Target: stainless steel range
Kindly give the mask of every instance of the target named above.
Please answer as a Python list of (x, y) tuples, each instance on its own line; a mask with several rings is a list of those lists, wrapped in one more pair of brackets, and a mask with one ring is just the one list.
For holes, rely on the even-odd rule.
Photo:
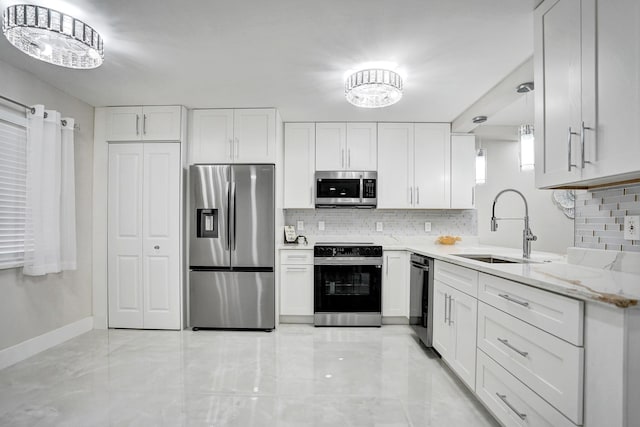
[(381, 285), (383, 260), (382, 255), (382, 247), (367, 243), (320, 243), (314, 246), (314, 325), (319, 326), (381, 326)]

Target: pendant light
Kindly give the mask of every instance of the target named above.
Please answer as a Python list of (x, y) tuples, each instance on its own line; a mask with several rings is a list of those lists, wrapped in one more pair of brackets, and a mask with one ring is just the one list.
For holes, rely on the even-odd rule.
[(485, 184), (486, 182), (487, 168), (486, 149), (480, 147), (476, 152), (476, 171), (475, 180), (476, 184)]
[(535, 163), (534, 140), (534, 130), (532, 125), (522, 125), (519, 129), (520, 158), (520, 171), (533, 170)]

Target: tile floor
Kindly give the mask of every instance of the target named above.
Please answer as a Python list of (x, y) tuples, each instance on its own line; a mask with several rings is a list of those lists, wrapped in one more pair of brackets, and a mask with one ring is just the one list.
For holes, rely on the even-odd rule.
[(15, 426), (120, 426), (192, 425), (235, 426), (401, 426), (468, 427), (497, 425), (487, 412), (430, 351), (423, 349), (408, 326), (385, 326), (381, 328), (316, 328), (306, 325), (283, 325), (273, 333), (220, 331), (181, 332), (124, 330), (92, 331), (20, 363), (0, 371), (0, 425)]

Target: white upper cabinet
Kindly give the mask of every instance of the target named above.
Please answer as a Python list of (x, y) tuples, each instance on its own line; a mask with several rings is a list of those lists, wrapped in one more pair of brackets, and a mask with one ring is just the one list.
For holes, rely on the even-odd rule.
[(378, 208), (411, 209), (450, 208), (450, 176), (451, 172), (450, 143), (450, 124), (416, 123), (378, 123), (378, 179), (379, 185)]
[(315, 169), (319, 171), (329, 171), (342, 170), (346, 168), (346, 123), (316, 123), (316, 162)]
[(464, 135), (451, 135), (451, 209), (471, 209), (475, 208), (475, 156), (475, 135), (468, 134)]
[(316, 170), (321, 171), (351, 170), (366, 171), (375, 171), (377, 167), (377, 134), (376, 123), (316, 123)]
[(377, 171), (377, 127), (376, 123), (347, 123), (346, 132), (347, 137), (346, 166), (347, 170), (364, 171)]
[(284, 161), (284, 209), (314, 209), (314, 186), (315, 150), (316, 140), (315, 123), (285, 123), (284, 132), (284, 144), (285, 148)]
[(276, 163), (276, 115), (274, 109), (203, 109), (191, 111), (191, 115), (189, 139), (189, 153), (190, 163)]
[(177, 141), (181, 139), (181, 106), (135, 106), (133, 107), (109, 107), (107, 113), (107, 133), (106, 137), (107, 141)]
[(593, 0), (546, 0), (535, 11), (535, 44), (534, 59), (536, 91), (536, 186), (541, 187), (583, 186), (610, 183), (640, 177), (640, 145), (635, 137), (637, 118), (640, 114), (640, 39), (637, 34), (636, 25), (640, 17), (640, 10), (636, 0), (615, 0), (604, 2)]
[(233, 110), (227, 109), (208, 109), (204, 110), (192, 110), (191, 117), (189, 137), (189, 147), (190, 163), (231, 163), (233, 160), (234, 143), (233, 138)]
[(419, 209), (434, 208), (450, 208), (450, 178), (451, 174), (450, 139), (450, 123), (416, 123), (414, 134), (415, 147), (414, 168), (414, 207)]
[(234, 111), (234, 142), (235, 146), (234, 159), (235, 163), (276, 163), (276, 127), (275, 109), (238, 109)]
[(413, 190), (414, 164), (414, 123), (379, 123), (378, 128), (378, 208), (386, 208), (407, 209), (413, 207), (413, 199), (412, 194)]

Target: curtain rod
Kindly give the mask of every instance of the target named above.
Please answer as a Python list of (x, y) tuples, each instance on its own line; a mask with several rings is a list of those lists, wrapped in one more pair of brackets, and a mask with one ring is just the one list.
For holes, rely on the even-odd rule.
[[(1, 95), (0, 94), (0, 99), (2, 99), (9, 102), (22, 107), (29, 111), (33, 114), (35, 114), (36, 110), (35, 108), (14, 100)], [(61, 122), (62, 126), (66, 126), (67, 125), (67, 121), (63, 119)], [(78, 124), (74, 124), (74, 130), (79, 130), (80, 128)], [(48, 115), (45, 111), (44, 116), (45, 119), (46, 117), (47, 119)]]
[(35, 110), (36, 111), (34, 107), (31, 107), (22, 103), (6, 97), (1, 95), (0, 94), (0, 98), (4, 100), (14, 104), (22, 107), (26, 109), (31, 111), (32, 114), (35, 114)]

